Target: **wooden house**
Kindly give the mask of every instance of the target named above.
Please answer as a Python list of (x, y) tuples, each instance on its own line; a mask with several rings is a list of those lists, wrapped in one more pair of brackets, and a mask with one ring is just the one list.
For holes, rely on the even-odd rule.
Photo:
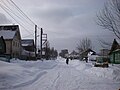
[(88, 53), (92, 52), (92, 55), (96, 55), (96, 52), (91, 49), (88, 49), (80, 53), (80, 60), (82, 60), (86, 57), (88, 57)]
[(109, 54), (110, 50), (108, 49), (101, 49), (99, 55), (103, 57), (109, 57)]
[(22, 43), (22, 47), (26, 50), (29, 51), (34, 52), (35, 48), (34, 40), (32, 39), (24, 39), (20, 42)]
[(73, 50), (69, 55), (69, 57), (71, 60), (74, 59), (79, 59), (79, 53), (77, 53), (77, 52)]
[(0, 26), (0, 36), (3, 36), (4, 39), (6, 44), (6, 53), (5, 54), (9, 55), (13, 58), (20, 58), (21, 54), (21, 37), (19, 29), (19, 26), (17, 25), (4, 25)]
[(117, 43), (116, 39), (114, 39), (111, 49), (109, 54), (110, 56), (110, 62), (116, 64), (120, 64), (120, 46), (118, 42)]
[(24, 39), (21, 41), (22, 45), (22, 52), (21, 57), (22, 55), (21, 59), (31, 60), (35, 59), (35, 47), (34, 40), (32, 39)]

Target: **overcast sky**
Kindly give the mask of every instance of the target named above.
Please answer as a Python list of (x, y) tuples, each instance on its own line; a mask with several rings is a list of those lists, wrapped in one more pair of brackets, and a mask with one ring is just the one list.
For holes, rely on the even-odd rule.
[[(86, 37), (90, 38), (93, 44), (94, 50), (98, 50), (97, 51), (101, 48), (99, 44), (98, 39), (102, 37), (105, 40), (112, 40), (113, 36), (111, 36), (111, 33), (104, 30), (96, 24), (96, 14), (103, 8), (104, 2), (107, 0), (21, 0), (13, 0), (24, 13), (41, 28), (42, 27), (44, 31), (44, 33), (46, 33), (48, 34), (48, 38), (51, 47), (55, 47), (56, 49), (60, 51), (62, 49), (67, 49), (71, 51), (75, 49), (80, 40)], [(16, 24), (16, 23), (4, 10), (0, 9), (3, 12), (0, 12), (0, 24), (12, 23)], [(30, 33), (23, 29), (25, 28), (20, 27), (21, 31), (22, 38), (33, 38), (33, 36), (30, 36)], [(35, 32), (34, 31), (34, 26), (31, 25), (32, 27), (30, 32)], [(22, 20), (25, 23), (24, 26), (27, 27), (29, 26)], [(8, 5), (9, 7), (13, 7), (9, 4)], [(8, 0), (4, 0), (5, 3), (6, 2)]]

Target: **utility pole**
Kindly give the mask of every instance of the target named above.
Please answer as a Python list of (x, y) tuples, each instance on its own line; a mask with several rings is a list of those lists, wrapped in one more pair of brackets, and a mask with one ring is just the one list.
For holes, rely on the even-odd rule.
[(40, 47), (41, 45), (40, 49), (41, 47), (40, 52), (40, 57), (42, 60), (43, 56), (42, 58), (43, 54), (42, 56), (43, 49), (43, 46), (45, 46), (44, 50), (46, 59), (47, 59), (47, 34), (45, 34), (43, 33), (43, 29), (41, 27), (41, 41), (40, 39), (41, 43)]
[(45, 48), (44, 53), (45, 51), (45, 57), (47, 61), (48, 54), (47, 50), (48, 52), (48, 48), (47, 43), (48, 45), (47, 38), (47, 34), (41, 34), (44, 36), (42, 38), (43, 44), (41, 44), (45, 46), (44, 50)]
[(42, 39), (43, 29), (41, 27), (41, 41), (40, 39), (41, 43), (41, 48), (40, 53), (40, 57), (42, 60)]
[(37, 48), (37, 25), (35, 25), (35, 60), (37, 60), (37, 52), (36, 54)]

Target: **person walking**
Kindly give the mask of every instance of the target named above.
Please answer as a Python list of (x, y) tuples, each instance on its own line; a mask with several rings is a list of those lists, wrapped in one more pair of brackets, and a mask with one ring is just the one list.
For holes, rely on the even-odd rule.
[(69, 58), (66, 59), (66, 64), (70, 63), (69, 62)]
[(87, 64), (88, 62), (88, 57), (85, 57), (85, 60)]

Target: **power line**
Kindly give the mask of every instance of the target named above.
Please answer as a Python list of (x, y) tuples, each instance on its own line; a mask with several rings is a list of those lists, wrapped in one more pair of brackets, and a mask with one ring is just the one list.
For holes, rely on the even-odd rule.
[[(22, 15), (27, 19), (33, 24), (36, 25), (24, 12), (13, 2), (15, 1), (9, 0), (5, 0), (10, 4)], [(16, 14), (15, 15), (18, 17)], [(20, 17), (19, 16), (19, 18), (20, 18)]]
[(24, 38), (31, 36), (34, 36), (34, 33), (23, 37)]
[[(16, 12), (11, 9), (10, 8), (3, 0), (1, 0), (4, 5), (5, 5), (8, 10), (21, 20), (23, 20), (30, 24), (32, 24), (26, 20), (28, 19), (25, 19), (25, 17), (23, 17), (20, 15), (20, 11), (19, 14), (17, 11), (17, 14), (15, 13)], [(9, 3), (8, 0), (7, 2)]]
[[(12, 7), (14, 7), (19, 12), (19, 15), (21, 14), (23, 16), (22, 18), (21, 16), (18, 16), (12, 9), (10, 9), (8, 5), (5, 4), (5, 2), (3, 2), (3, 0), (2, 0), (3, 3), (4, 3), (5, 6), (3, 6), (3, 5), (1, 6), (3, 10), (5, 10), (5, 12), (7, 12), (16, 22), (19, 23), (21, 26), (30, 33), (29, 30), (26, 29), (23, 25), (20, 24), (13, 16), (14, 15), (20, 19), (23, 19), (25, 18), (30, 21), (32, 24), (37, 25), (15, 4), (13, 0), (6, 0), (9, 4), (12, 5)], [(10, 14), (8, 11), (10, 11), (13, 15)], [(41, 29), (39, 26), (38, 29)], [(30, 35), (32, 35), (31, 33)], [(7, 6), (5, 7), (5, 6)], [(9, 10), (7, 11), (7, 10)], [(23, 17), (25, 17), (23, 18)], [(27, 22), (27, 21), (26, 21)], [(55, 32), (54, 32), (55, 33)]]
[[(33, 33), (31, 34), (31, 32), (29, 31), (30, 29), (29, 30), (24, 27), (23, 24), (23, 23), (18, 20), (17, 20), (12, 16), (14, 15), (21, 20), (24, 19), (22, 20), (26, 20), (24, 18), (20, 17), (19, 12), (17, 15), (6, 3), (2, 0), (1, 0), (3, 4), (3, 6), (1, 3), (2, 7), (1, 8), (8, 14), (18, 23), (19, 23), (21, 27), (23, 27), (29, 34), (30, 32), (30, 35), (28, 36), (33, 35)], [(26, 22), (28, 23), (27, 20)], [(21, 22), (22, 24), (20, 24)], [(19, 16), (18, 17), (18, 15), (19, 15)], [(27, 26), (28, 26), (28, 25), (27, 24)], [(31, 29), (31, 31), (32, 31), (32, 30)]]
[[(47, 30), (47, 32), (49, 32), (57, 34), (65, 34), (62, 32), (58, 32)], [(40, 30), (42, 29), (38, 27), (39, 31)]]
[[(11, 0), (10, 0), (12, 4), (16, 7), (18, 11), (20, 11), (22, 15), (24, 15), (28, 20), (29, 18), (29, 22), (30, 21), (35, 25), (36, 25), (24, 12)], [(7, 1), (8, 1), (9, 0), (7, 0)]]
[(22, 27), (28, 32), (31, 34), (32, 33), (28, 31), (30, 30), (28, 30), (15, 19), (5, 8), (4, 6), (0, 4), (0, 7), (9, 15)]
[[(15, 4), (13, 0), (8, 0), (6, 1), (10, 3), (11, 2), (20, 13), (24, 16), (30, 21), (31, 21), (32, 24), (36, 25), (24, 12)], [(59, 32), (48, 31), (48, 32), (57, 33)], [(42, 29), (38, 26), (37, 28), (40, 30)], [(63, 33), (58, 33), (61, 34)]]

